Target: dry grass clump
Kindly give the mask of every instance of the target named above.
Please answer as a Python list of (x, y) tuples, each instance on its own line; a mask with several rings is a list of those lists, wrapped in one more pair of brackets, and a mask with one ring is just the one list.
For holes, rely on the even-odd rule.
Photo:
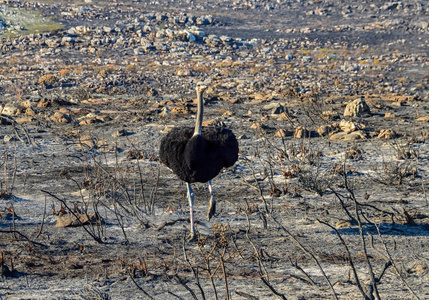
[(57, 81), (58, 83), (58, 77), (52, 74), (46, 74), (48, 75), (43, 75), (43, 76), (39, 78), (38, 83), (43, 86), (47, 88), (53, 86)]

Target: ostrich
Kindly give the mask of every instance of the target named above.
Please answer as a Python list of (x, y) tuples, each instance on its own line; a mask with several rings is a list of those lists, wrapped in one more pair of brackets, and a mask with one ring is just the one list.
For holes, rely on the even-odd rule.
[(186, 182), (190, 209), (190, 222), (191, 227), (190, 240), (194, 240), (196, 235), (193, 213), (194, 193), (191, 187), (191, 183), (198, 182), (204, 183), (207, 182), (210, 195), (210, 199), (207, 214), (208, 220), (215, 214), (216, 206), (216, 202), (213, 191), (211, 180), (218, 175), (222, 168), (231, 167), (237, 161), (239, 149), (237, 139), (231, 130), (223, 128), (209, 127), (202, 128), (203, 112), (203, 93), (208, 87), (202, 83), (198, 83), (196, 88), (198, 109), (197, 112), (195, 128), (189, 127), (175, 127), (161, 140), (160, 151), (160, 161), (168, 167), (182, 180)]

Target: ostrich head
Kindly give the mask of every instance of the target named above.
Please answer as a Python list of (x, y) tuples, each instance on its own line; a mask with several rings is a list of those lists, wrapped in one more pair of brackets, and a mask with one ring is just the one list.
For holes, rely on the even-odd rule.
[(198, 82), (196, 88), (197, 94), (198, 94), (202, 95), (207, 88), (207, 85), (203, 82)]

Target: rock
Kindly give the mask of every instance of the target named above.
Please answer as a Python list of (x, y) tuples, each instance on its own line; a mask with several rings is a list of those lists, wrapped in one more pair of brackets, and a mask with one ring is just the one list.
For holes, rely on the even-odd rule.
[(126, 129), (120, 129), (122, 130), (117, 130), (116, 132), (112, 134), (113, 137), (117, 137), (126, 136), (128, 135), (128, 133)]
[(338, 126), (336, 125), (322, 125), (318, 127), (317, 132), (320, 136), (325, 136), (338, 130)]
[(377, 137), (377, 138), (382, 139), (392, 139), (396, 137), (396, 133), (391, 129), (384, 129), (382, 130), (381, 130)]
[(347, 121), (343, 119), (340, 122), (338, 125), (340, 129), (344, 132), (348, 133), (353, 132), (359, 130), (361, 130), (365, 128), (365, 125), (351, 121)]
[(192, 71), (193, 70), (187, 69), (180, 69), (177, 71), (177, 75), (180, 76), (186, 77), (187, 76), (192, 76), (194, 75)]
[(385, 113), (384, 117), (387, 118), (394, 118), (397, 116), (395, 114), (388, 112), (386, 113)]
[(416, 122), (417, 121), (429, 121), (429, 116), (425, 116), (417, 118)]
[(18, 107), (15, 105), (11, 103), (7, 103), (4, 107), (0, 112), (1, 114), (9, 116), (14, 116), (19, 115), (20, 111)]
[(347, 221), (338, 221), (335, 226), (336, 229), (348, 228), (351, 227), (351, 223)]
[(276, 137), (280, 137), (283, 138), (288, 136), (292, 136), (293, 134), (292, 132), (284, 129), (279, 129), (275, 134)]
[(310, 131), (306, 128), (302, 126), (298, 126), (295, 130), (294, 135), (293, 133), (294, 138), (299, 138), (297, 139), (306, 138), (310, 137)]
[(359, 98), (350, 102), (347, 104), (344, 112), (344, 116), (357, 117), (361, 117), (365, 115), (366, 114), (370, 114), (370, 109), (366, 102), (363, 98)]
[(70, 123), (72, 120), (71, 116), (68, 114), (64, 113), (60, 111), (58, 111), (53, 114), (53, 115), (49, 117), (49, 120), (59, 123)]
[(56, 39), (46, 39), (45, 42), (47, 46), (51, 48), (55, 48), (59, 47), (60, 43), (60, 41)]
[(161, 111), (162, 112), (157, 115), (160, 117), (165, 118), (171, 116), (171, 112), (170, 111), (167, 107), (163, 107)]
[(36, 113), (35, 111), (32, 107), (28, 107), (25, 111), (25, 115), (29, 116), (33, 116), (37, 114)]
[(276, 107), (271, 110), (271, 114), (274, 115), (278, 115), (284, 113), (288, 114), (287, 113), (287, 110), (283, 105), (279, 104), (278, 103), (277, 107)]
[(261, 129), (261, 123), (257, 122), (255, 122), (249, 127), (252, 129)]
[(90, 224), (94, 224), (98, 222), (102, 222), (102, 220), (100, 217), (93, 213), (89, 214), (76, 213), (74, 214), (65, 214), (59, 217), (56, 223), (55, 227), (73, 227), (85, 225)]
[(330, 136), (330, 140), (339, 140), (350, 141), (362, 139), (366, 139), (366, 135), (364, 132), (360, 131), (356, 131), (351, 133), (341, 132), (333, 134)]
[(92, 149), (92, 148), (96, 148), (97, 145), (95, 140), (88, 135), (83, 135), (85, 136), (80, 136), (77, 140), (78, 144), (80, 148), (86, 148), (88, 147)]
[(409, 270), (410, 273), (415, 273), (420, 276), (421, 275), (425, 274), (429, 272), (429, 269), (427, 265), (422, 265), (420, 264), (416, 266)]

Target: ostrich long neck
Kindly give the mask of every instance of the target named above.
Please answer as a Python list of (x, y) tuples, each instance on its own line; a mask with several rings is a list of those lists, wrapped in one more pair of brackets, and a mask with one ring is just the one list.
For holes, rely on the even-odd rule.
[(204, 91), (200, 90), (197, 90), (197, 105), (198, 109), (197, 110), (197, 114), (195, 128), (193, 136), (200, 135), (201, 135), (202, 126), (203, 114), (203, 95)]

